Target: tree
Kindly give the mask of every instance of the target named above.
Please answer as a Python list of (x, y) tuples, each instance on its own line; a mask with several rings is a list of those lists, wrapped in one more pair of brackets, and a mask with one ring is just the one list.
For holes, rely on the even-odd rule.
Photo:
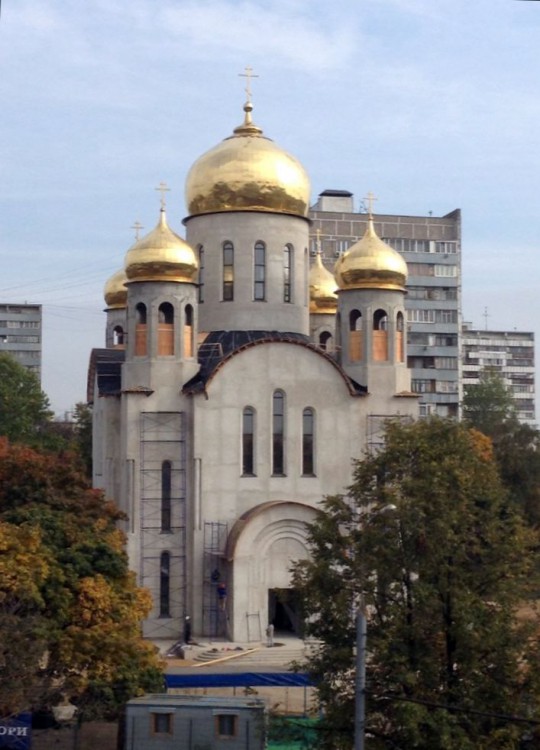
[[(133, 575), (128, 569), (123, 534), (115, 527), (122, 514), (100, 492), (89, 488), (87, 480), (70, 457), (38, 452), (22, 445), (10, 445), (5, 439), (0, 441), (0, 601), (4, 603), (0, 625), (5, 634), (24, 632), (33, 648), (10, 651), (9, 658), (0, 663), (0, 704), (4, 711), (15, 713), (32, 705), (52, 705), (63, 693), (81, 707), (81, 717), (114, 716), (130, 696), (162, 688), (162, 670), (155, 648), (141, 637), (141, 621), (149, 612), (151, 604), (148, 592), (136, 586)], [(7, 676), (16, 674), (19, 669), (26, 677), (26, 690), (11, 691)]]
[(478, 384), (467, 386), (463, 404), (463, 416), (466, 423), (490, 437), (493, 443), (495, 458), (499, 468), (501, 478), (515, 504), (524, 514), (530, 524), (534, 526), (540, 525), (540, 432), (529, 425), (520, 423), (516, 415), (512, 394), (497, 371), (484, 370)]
[(491, 438), (495, 438), (504, 424), (510, 419), (515, 417), (515, 406), (512, 393), (507, 387), (499, 372), (485, 367), (480, 373), (479, 383), (466, 385), (463, 402), (463, 418), (470, 425)]
[(39, 381), (35, 374), (18, 363), (13, 357), (6, 353), (0, 353), (0, 436), (4, 436), (13, 442), (20, 442), (38, 446), (41, 441), (41, 435), (44, 428), (51, 420), (52, 416), (48, 399), (41, 389)]
[(496, 716), (533, 714), (540, 718), (537, 660), (537, 617), (520, 621), (516, 612), (538, 583), (531, 554), (537, 539), (508, 501), (497, 472), (489, 439), (455, 422), (436, 419), (407, 424), (389, 423), (384, 450), (357, 463), (348, 495), (326, 498), (319, 520), (310, 529), (311, 560), (296, 564), (295, 579), (307, 618), (307, 633), (323, 643), (307, 667), (317, 684), (324, 716), (319, 747), (351, 748), (354, 709), (353, 666), (354, 627), (352, 609), (362, 596), (368, 617), (368, 748), (397, 748), (483, 750), (489, 748), (517, 748), (525, 726)]

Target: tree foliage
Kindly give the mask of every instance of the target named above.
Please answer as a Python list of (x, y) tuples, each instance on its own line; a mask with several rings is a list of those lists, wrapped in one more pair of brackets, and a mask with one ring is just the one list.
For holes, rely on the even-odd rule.
[(522, 511), (530, 524), (534, 526), (540, 526), (540, 432), (532, 426), (521, 423), (517, 418), (511, 391), (507, 388), (499, 373), (485, 369), (481, 375), (479, 383), (466, 387), (463, 408), (463, 415), (466, 423), (490, 437), (493, 443), (494, 455), (500, 472), (501, 478), (517, 508)]
[(310, 531), (312, 560), (296, 565), (295, 578), (307, 617), (307, 633), (323, 643), (307, 667), (316, 681), (325, 717), (319, 747), (348, 748), (352, 746), (354, 706), (353, 669), (354, 633), (353, 605), (362, 594), (368, 616), (368, 689), (367, 716), (368, 748), (399, 748), (479, 750), (517, 748), (525, 725), (495, 717), (499, 715), (526, 715), (530, 709), (540, 719), (537, 657), (537, 616), (521, 621), (516, 613), (537, 583), (532, 559), (536, 538), (508, 500), (493, 460), (491, 443), (486, 437), (455, 422), (435, 419), (409, 424), (389, 423), (385, 449), (358, 462), (348, 495), (326, 498), (319, 520)]
[[(59, 699), (58, 692), (68, 696), (82, 707), (88, 716), (115, 712), (126, 699), (141, 692), (160, 689), (162, 685), (161, 666), (153, 646), (141, 638), (140, 622), (149, 612), (151, 604), (148, 592), (137, 587), (127, 564), (122, 533), (115, 527), (120, 515), (114, 505), (106, 501), (100, 492), (90, 489), (84, 476), (67, 456), (39, 453), (27, 447), (0, 440), (0, 632), (3, 644), (0, 663), (0, 709), (4, 715)], [(30, 648), (15, 648), (23, 631)]]
[(20, 442), (36, 446), (41, 444), (43, 430), (50, 423), (52, 416), (48, 399), (41, 389), (39, 381), (35, 374), (21, 365), (7, 353), (0, 353), (0, 436), (4, 436), (13, 442)]

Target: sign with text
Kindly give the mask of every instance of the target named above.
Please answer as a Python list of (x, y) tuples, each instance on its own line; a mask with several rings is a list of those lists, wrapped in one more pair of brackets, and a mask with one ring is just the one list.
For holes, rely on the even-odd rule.
[(31, 713), (27, 712), (5, 719), (0, 718), (0, 750), (31, 750)]

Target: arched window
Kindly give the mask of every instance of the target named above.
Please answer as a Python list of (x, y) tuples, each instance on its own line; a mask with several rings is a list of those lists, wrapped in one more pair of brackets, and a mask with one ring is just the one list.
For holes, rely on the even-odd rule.
[(170, 617), (170, 553), (166, 551), (161, 553), (160, 560), (160, 567), (159, 610), (159, 617)]
[(255, 424), (255, 410), (251, 407), (247, 407), (243, 409), (242, 426), (242, 474), (246, 476), (251, 476), (255, 475), (254, 448)]
[(405, 362), (404, 332), (404, 317), (402, 312), (398, 312), (396, 318), (396, 358), (397, 362)]
[(388, 320), (387, 313), (381, 309), (375, 311), (373, 318), (373, 348), (372, 355), (374, 361), (388, 361)]
[(319, 336), (319, 344), (320, 348), (326, 351), (331, 351), (332, 347), (332, 334), (327, 331), (322, 331)]
[(174, 354), (174, 309), (171, 303), (165, 302), (158, 307), (158, 348), (157, 350), (158, 356), (170, 356)]
[(223, 301), (232, 301), (234, 298), (234, 247), (231, 241), (227, 241), (223, 243)]
[(292, 302), (293, 286), (293, 247), (290, 243), (284, 246), (283, 255), (283, 267), (284, 277), (283, 300), (286, 304)]
[(161, 469), (161, 532), (171, 532), (171, 499), (172, 477), (172, 465), (170, 461), (163, 461)]
[(303, 409), (302, 426), (302, 474), (306, 476), (313, 476), (315, 472), (314, 469), (314, 435), (315, 421), (314, 410), (310, 407)]
[(272, 452), (272, 474), (275, 476), (285, 476), (285, 394), (279, 390), (274, 392), (273, 397)]
[(116, 325), (113, 330), (113, 347), (123, 347), (125, 342), (124, 339), (124, 331), (122, 326)]
[(136, 315), (135, 336), (135, 356), (145, 356), (147, 353), (147, 321), (146, 306), (142, 303), (137, 303), (135, 310)]
[(199, 285), (198, 290), (198, 299), (199, 303), (204, 303), (204, 286), (205, 280), (204, 253), (204, 249), (202, 245), (199, 245), (197, 249), (198, 251), (198, 260), (199, 266), (198, 281)]
[(261, 241), (256, 241), (254, 248), (254, 299), (258, 301), (264, 301), (266, 293), (265, 285), (266, 279), (266, 249), (265, 244)]
[(362, 360), (363, 338), (363, 324), (361, 312), (355, 309), (350, 312), (349, 319), (349, 358), (351, 362), (357, 362)]
[(186, 305), (184, 312), (184, 322), (183, 339), (184, 357), (189, 358), (193, 357), (194, 346), (193, 339), (193, 309), (191, 305)]

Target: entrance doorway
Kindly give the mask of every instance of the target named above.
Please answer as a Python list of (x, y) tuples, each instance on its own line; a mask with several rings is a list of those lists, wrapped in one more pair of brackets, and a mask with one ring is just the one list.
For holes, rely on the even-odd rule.
[(301, 638), (302, 628), (302, 619), (301, 617), (298, 596), (295, 590), (291, 588), (287, 589), (276, 588), (268, 590), (268, 622), (274, 625), (274, 632), (295, 635)]

